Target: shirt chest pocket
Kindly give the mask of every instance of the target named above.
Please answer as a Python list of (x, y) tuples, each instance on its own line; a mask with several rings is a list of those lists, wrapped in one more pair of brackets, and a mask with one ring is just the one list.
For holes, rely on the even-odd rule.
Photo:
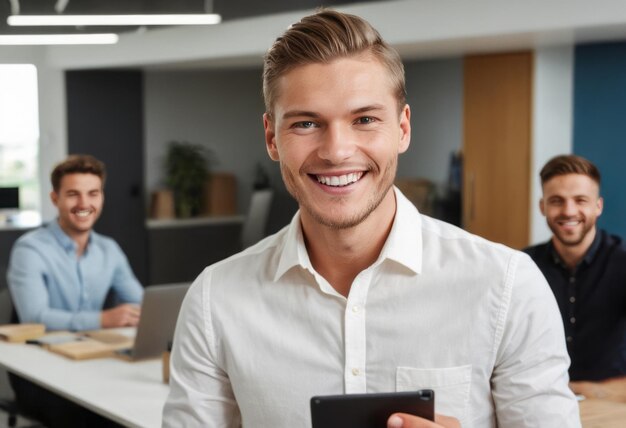
[(431, 389), (435, 391), (435, 409), (436, 413), (456, 417), (460, 421), (462, 426), (465, 426), (470, 390), (472, 365), (466, 365), (464, 366), (430, 369), (421, 369), (406, 367), (398, 367), (396, 374), (396, 388), (398, 392), (422, 389)]

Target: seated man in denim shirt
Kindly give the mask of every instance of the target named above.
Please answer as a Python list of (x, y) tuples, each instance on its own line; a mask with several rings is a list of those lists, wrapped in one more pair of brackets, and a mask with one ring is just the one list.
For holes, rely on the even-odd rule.
[[(96, 233), (92, 229), (102, 210), (104, 198), (103, 192), (106, 175), (104, 164), (92, 156), (84, 155), (73, 155), (55, 167), (51, 175), (52, 188), (51, 198), (58, 211), (57, 219), (42, 227), (23, 235), (12, 248), (7, 277), (12, 299), (20, 322), (43, 323), (48, 330), (87, 330), (113, 327), (136, 326), (139, 320), (143, 288), (134, 275), (126, 257), (119, 246), (113, 239)], [(25, 406), (46, 391), (31, 392), (37, 386), (11, 375), (11, 381), (19, 403)], [(58, 410), (66, 405), (54, 405), (56, 416), (63, 415), (61, 420), (50, 419), (49, 413), (40, 414), (41, 403), (37, 403), (37, 408), (33, 413), (47, 425), (69, 426), (73, 420), (64, 419), (73, 413)], [(117, 299), (123, 303), (110, 309), (102, 309), (109, 291), (114, 292)], [(56, 401), (57, 397), (45, 401)]]
[[(71, 156), (55, 168), (51, 175), (52, 187), (51, 198), (58, 211), (58, 218), (45, 226), (24, 235), (17, 241), (12, 250), (8, 272), (8, 283), (20, 322), (44, 323), (48, 330), (85, 330), (111, 327), (136, 326), (139, 318), (139, 304), (142, 298), (142, 287), (134, 275), (124, 254), (116, 242), (110, 238), (98, 234), (92, 229), (102, 210), (104, 198), (103, 190), (105, 177), (104, 164), (90, 156)], [(107, 294), (112, 289), (123, 304), (109, 310), (102, 310)]]

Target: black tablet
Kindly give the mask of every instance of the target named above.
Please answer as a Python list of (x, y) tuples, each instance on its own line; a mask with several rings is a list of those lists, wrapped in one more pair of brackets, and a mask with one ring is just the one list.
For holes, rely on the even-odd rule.
[(423, 389), (415, 391), (403, 392), (356, 394), (317, 396), (311, 397), (311, 404), (312, 428), (385, 428), (388, 418), (393, 414), (399, 412), (412, 414), (433, 421), (434, 417), (434, 390)]

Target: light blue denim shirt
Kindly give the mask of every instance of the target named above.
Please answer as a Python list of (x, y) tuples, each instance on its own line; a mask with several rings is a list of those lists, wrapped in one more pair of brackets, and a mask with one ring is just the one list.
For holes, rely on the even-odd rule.
[(86, 250), (79, 259), (76, 254), (77, 245), (69, 236), (65, 234), (56, 220), (44, 226), (28, 233), (19, 238), (12, 248), (7, 276), (12, 299), (21, 322), (44, 323), (48, 330), (70, 330), (74, 331), (100, 328), (100, 314), (108, 291), (113, 287), (119, 300), (126, 303), (140, 303), (143, 295), (143, 288), (134, 275), (126, 257), (117, 243), (112, 239), (91, 231)]

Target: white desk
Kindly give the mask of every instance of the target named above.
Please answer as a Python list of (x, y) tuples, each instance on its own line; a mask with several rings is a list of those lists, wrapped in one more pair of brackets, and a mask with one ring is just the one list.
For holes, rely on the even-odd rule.
[(0, 366), (72, 401), (97, 413), (128, 427), (157, 428), (161, 426), (162, 410), (169, 390), (168, 386), (162, 383), (162, 367), (160, 359), (137, 362), (128, 362), (112, 358), (74, 361), (52, 353), (33, 345), (12, 344), (0, 341)]

